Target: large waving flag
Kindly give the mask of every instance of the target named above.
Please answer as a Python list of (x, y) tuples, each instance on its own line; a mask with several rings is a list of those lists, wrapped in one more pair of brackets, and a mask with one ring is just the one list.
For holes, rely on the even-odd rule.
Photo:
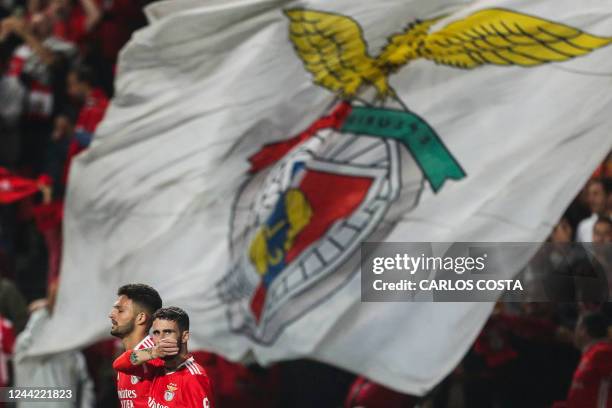
[[(72, 164), (66, 206), (64, 259), (56, 313), (32, 351), (39, 354), (81, 346), (108, 334), (107, 314), (119, 284), (145, 281), (159, 288), (166, 304), (185, 307), (192, 317), (192, 345), (216, 351), (234, 360), (251, 355), (263, 364), (305, 356), (357, 372), (396, 389), (415, 394), (425, 393), (457, 364), (481, 328), (493, 305), (484, 303), (361, 303), (358, 247), (362, 241), (487, 242), (538, 242), (544, 240), (570, 201), (611, 146), (612, 100), (608, 82), (612, 71), (612, 6), (596, 0), (574, 0), (408, 1), (305, 0), (288, 2), (255, 0), (205, 2), (178, 0), (156, 4), (147, 9), (151, 24), (136, 34), (121, 55), (116, 96), (90, 148)], [(506, 268), (507, 277), (516, 273), (532, 254), (525, 253)]]

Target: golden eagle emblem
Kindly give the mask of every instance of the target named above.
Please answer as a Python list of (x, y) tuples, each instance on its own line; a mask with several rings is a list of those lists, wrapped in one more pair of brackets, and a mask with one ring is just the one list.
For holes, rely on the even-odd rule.
[(584, 55), (611, 42), (612, 38), (600, 37), (586, 33), (577, 28), (510, 10), (493, 8), (479, 11), (460, 20), (452, 22), (439, 30), (430, 32), (432, 26), (446, 16), (411, 23), (404, 32), (390, 36), (387, 44), (377, 57), (372, 57), (368, 52), (361, 28), (355, 20), (345, 16), (325, 12), (297, 9), (284, 11), (290, 20), (290, 38), (305, 67), (314, 77), (314, 82), (332, 91), (344, 99), (350, 99), (355, 96), (366, 86), (375, 86), (378, 98), (383, 99), (396, 94), (388, 81), (388, 76), (407, 63), (418, 58), (424, 58), (439, 64), (466, 69), (470, 69), (486, 64), (531, 67), (551, 62), (560, 62)]

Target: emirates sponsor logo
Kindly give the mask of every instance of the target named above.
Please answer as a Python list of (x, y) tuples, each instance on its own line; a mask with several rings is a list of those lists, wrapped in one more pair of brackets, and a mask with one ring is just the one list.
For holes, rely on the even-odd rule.
[(135, 390), (125, 389), (121, 389), (119, 390), (118, 391), (118, 395), (119, 399), (132, 399), (137, 398), (137, 394)]

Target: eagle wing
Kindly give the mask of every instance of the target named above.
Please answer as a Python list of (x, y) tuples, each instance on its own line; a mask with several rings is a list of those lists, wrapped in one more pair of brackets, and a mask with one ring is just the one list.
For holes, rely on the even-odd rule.
[(611, 42), (612, 38), (600, 37), (586, 33), (576, 28), (525, 14), (503, 9), (487, 9), (475, 13), (463, 19), (451, 23), (440, 30), (425, 36), (423, 41), (416, 47), (418, 56), (449, 66), (470, 69), (484, 64), (505, 65), (517, 65), (527, 67), (535, 66), (550, 62), (560, 62), (584, 55)]
[(285, 11), (290, 21), (290, 38), (306, 69), (313, 75), (315, 83), (329, 89), (343, 97), (350, 98), (358, 92), (362, 85), (369, 84), (376, 86), (380, 94), (385, 94), (389, 92), (385, 73), (376, 65), (376, 61), (368, 55), (366, 43), (359, 25), (351, 18), (330, 13), (308, 10), (294, 9)]

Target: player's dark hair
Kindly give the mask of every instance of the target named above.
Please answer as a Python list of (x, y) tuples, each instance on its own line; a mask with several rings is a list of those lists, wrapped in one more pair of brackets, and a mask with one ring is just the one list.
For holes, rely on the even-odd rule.
[(118, 297), (124, 295), (144, 309), (149, 316), (152, 316), (156, 311), (162, 307), (162, 300), (158, 292), (151, 286), (144, 284), (137, 283), (135, 284), (127, 284), (119, 288), (117, 293)]
[(609, 323), (607, 317), (603, 313), (599, 312), (591, 312), (584, 314), (581, 318), (580, 324), (586, 331), (589, 336), (594, 339), (599, 339), (606, 338), (608, 333), (608, 325)]
[(153, 320), (159, 319), (164, 320), (172, 321), (176, 322), (181, 332), (189, 330), (189, 317), (187, 313), (182, 309), (178, 307), (172, 306), (168, 307), (162, 308), (156, 311), (153, 316)]

